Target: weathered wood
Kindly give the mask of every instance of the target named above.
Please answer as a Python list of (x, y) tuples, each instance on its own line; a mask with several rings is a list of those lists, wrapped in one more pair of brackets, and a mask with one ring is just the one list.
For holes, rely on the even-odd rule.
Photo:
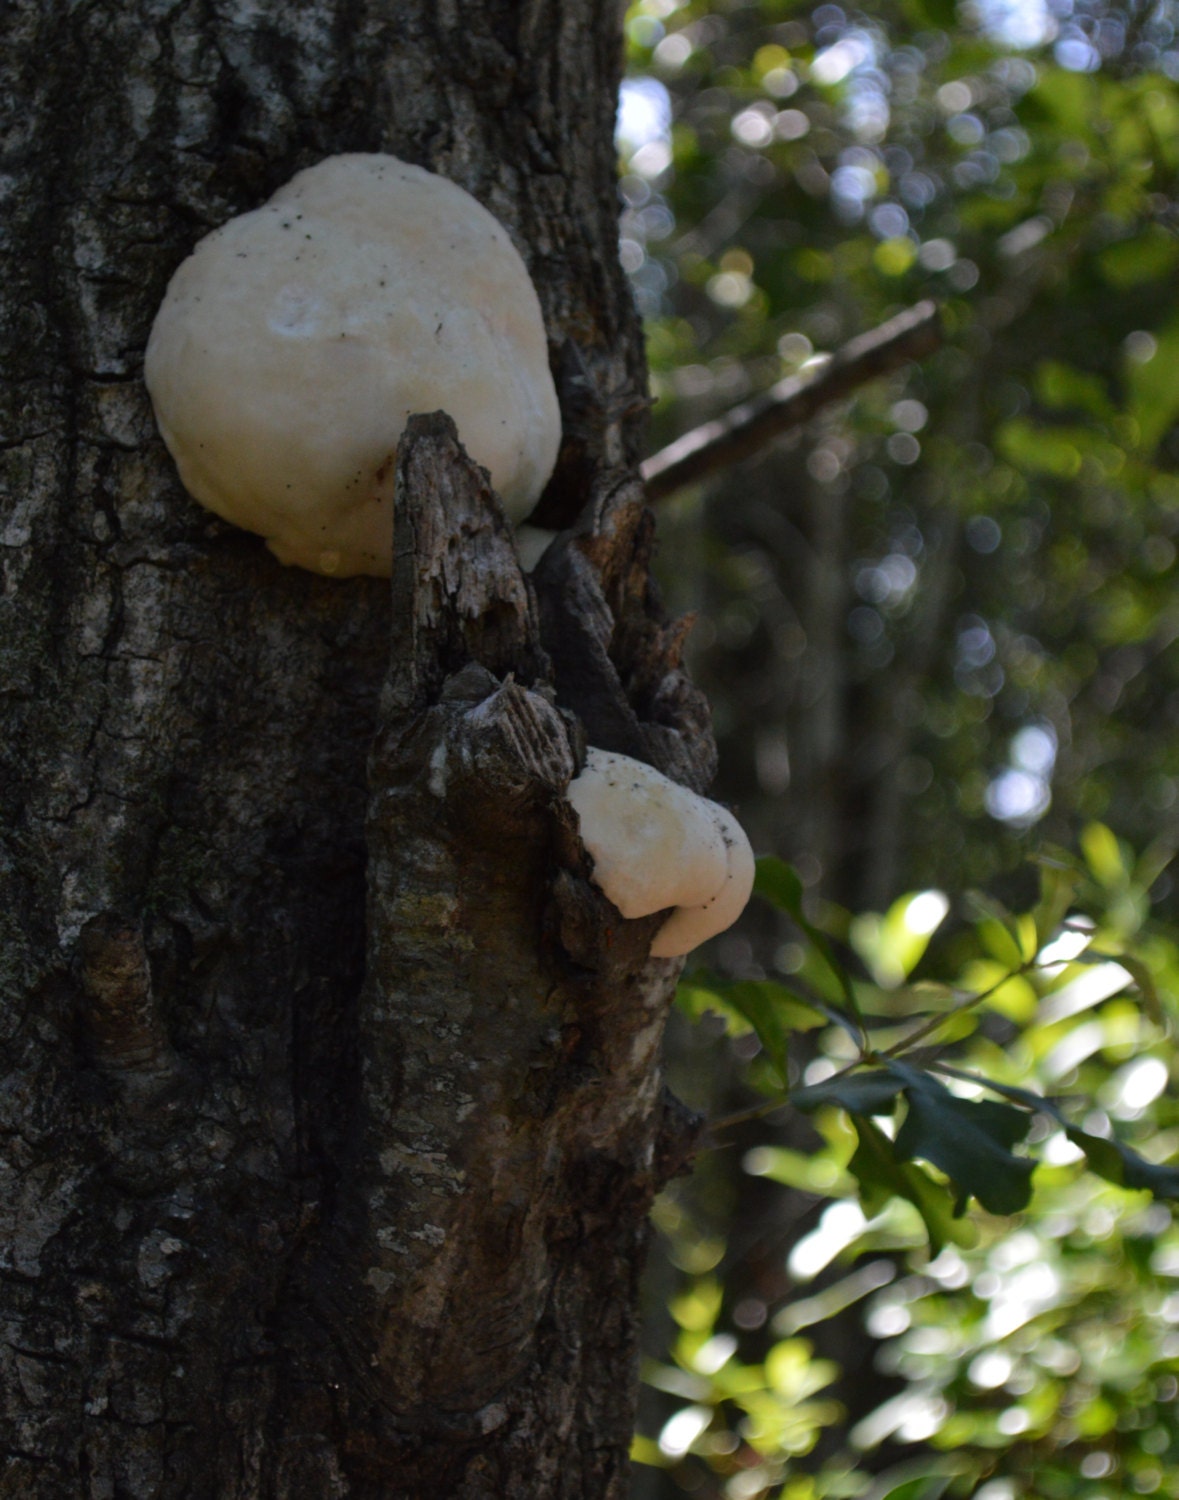
[(656, 502), (754, 455), (776, 438), (805, 424), (825, 407), (850, 396), (864, 384), (935, 352), (943, 342), (939, 306), (927, 298), (891, 317), (881, 325), (851, 339), (818, 368), (784, 378), (766, 391), (685, 433), (642, 462), (641, 473), (649, 501)]
[[(75, 7), (25, 0), (6, 11), (0, 57), (6, 147), (0, 363), (0, 1496), (26, 1500), (304, 1500), (324, 1496), (621, 1496), (644, 1204), (684, 1149), (658, 1103), (656, 1047), (672, 966), (642, 963), (644, 924), (621, 928), (588, 882), (558, 790), (584, 743), (492, 499), (437, 424), (401, 454), (409, 520), (397, 540), (418, 612), (392, 629), (388, 587), (371, 580), (330, 581), (279, 566), (255, 539), (216, 522), (185, 497), (155, 430), (140, 373), (148, 328), (168, 277), (201, 234), (331, 151), (383, 148), (446, 173), (476, 194), (510, 229), (537, 281), (566, 408), (568, 441), (549, 499), (570, 523), (593, 495), (616, 494), (638, 450), (643, 393), (638, 325), (617, 260), (612, 125), (621, 49), (615, 0), (323, 0), (299, 6)], [(643, 584), (645, 551), (593, 553), (602, 597), (621, 611), (607, 653), (631, 711), (702, 775), (710, 750), (700, 707), (676, 720), (687, 695)], [(458, 552), (434, 524), (446, 508), (468, 540)], [(439, 746), (447, 756), (446, 796), (429, 788)]]
[[(627, 1404), (618, 1387), (634, 1371), (634, 1324), (627, 1316), (665, 1120), (658, 1080), (657, 1047), (678, 966), (645, 956), (657, 919), (625, 924), (589, 882), (564, 791), (577, 766), (581, 733), (543, 678), (529, 583), (501, 550), (505, 534), (496, 503), (456, 443), (447, 418), (414, 422), (399, 463), (396, 535), (418, 541), (400, 557), (394, 640), (413, 639), (413, 661), (395, 658), (370, 774), (369, 965), (359, 1021), (362, 1071), (360, 1167), (346, 1183), (339, 1285), (368, 1293), (366, 1306), (335, 1308), (370, 1397), (369, 1409), (349, 1414), (349, 1446), (364, 1493), (383, 1494), (411, 1479), (423, 1495), (621, 1495), (626, 1433), (602, 1441)], [(561, 940), (567, 910), (577, 914), (576, 955)], [(452, 673), (429, 691), (415, 690), (449, 657)], [(488, 507), (487, 524), (472, 524), (472, 499)], [(585, 1445), (574, 1434), (587, 1420), (596, 1440)], [(562, 1419), (537, 1423), (537, 1401)], [(441, 608), (437, 581), (445, 575), (449, 608)], [(463, 648), (455, 646), (456, 614), (462, 618)]]
[(576, 527), (554, 540), (534, 570), (545, 644), (552, 657), (561, 700), (581, 718), (594, 745), (644, 760), (697, 791), (706, 791), (716, 773), (716, 761), (708, 705), (682, 668), (682, 652), (692, 620), (666, 621), (650, 571), (654, 545), (653, 518), (644, 505), (642, 490), (632, 476), (605, 475)]

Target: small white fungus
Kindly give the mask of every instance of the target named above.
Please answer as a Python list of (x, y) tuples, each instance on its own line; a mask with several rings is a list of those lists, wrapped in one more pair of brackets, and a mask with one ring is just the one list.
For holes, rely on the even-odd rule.
[(571, 782), (566, 796), (579, 817), (581, 839), (594, 861), (593, 880), (624, 917), (633, 919), (675, 907), (653, 941), (650, 955), (662, 958), (680, 956), (734, 923), (753, 891), (754, 856), (743, 830), (727, 810), (667, 778), (652, 767), (626, 756), (590, 747), (582, 773)]
[(744, 910), (752, 891), (755, 873), (755, 861), (747, 836), (730, 812), (717, 804), (700, 799), (712, 810), (725, 847), (725, 874), (720, 886), (709, 899), (696, 905), (680, 904), (657, 934), (652, 944), (651, 953), (653, 957), (671, 957), (689, 952), (703, 942), (732, 925)]
[(444, 178), (384, 154), (334, 156), (296, 175), (261, 208), (241, 215), (205, 237), (173, 276), (149, 339), (144, 372), (161, 432), (192, 497), (225, 519), (263, 536), (280, 561), (338, 576), (391, 573), (393, 483), (397, 443), (411, 414), (443, 409), (454, 419), (466, 450), (484, 466), (513, 520), (528, 515), (552, 471), (560, 439), (560, 417), (539, 302), (525, 265), (501, 224), (466, 191)]

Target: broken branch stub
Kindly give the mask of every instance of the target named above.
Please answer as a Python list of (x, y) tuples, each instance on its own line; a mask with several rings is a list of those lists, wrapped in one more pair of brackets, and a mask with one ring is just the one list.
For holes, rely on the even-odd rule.
[(654, 518), (644, 504), (641, 486), (634, 479), (613, 477), (601, 485), (577, 526), (561, 535), (550, 545), (534, 573), (545, 645), (553, 664), (559, 702), (579, 715), (590, 744), (644, 761), (695, 791), (705, 792), (716, 774), (716, 752), (707, 700), (682, 669), (682, 652), (692, 618), (668, 621), (650, 571), (655, 547)]
[(867, 382), (898, 369), (907, 362), (923, 359), (941, 347), (943, 335), (939, 307), (927, 298), (897, 314), (878, 327), (848, 340), (826, 363), (784, 378), (766, 391), (693, 428), (644, 461), (640, 468), (648, 501), (653, 503), (755, 455), (778, 437), (805, 424), (826, 406), (851, 395)]
[[(665, 1166), (682, 1162), (684, 1125), (668, 1112), (660, 1091), (658, 1049), (677, 970), (648, 956), (661, 915), (626, 923), (591, 882), (566, 791), (605, 712), (634, 730), (644, 748), (704, 779), (715, 755), (701, 707), (679, 672), (679, 634), (664, 622), (646, 576), (651, 537), (631, 489), (607, 488), (576, 535), (556, 544), (569, 566), (546, 572), (547, 618), (519, 566), (508, 526), (483, 472), (468, 459), (445, 415), (413, 418), (398, 449), (392, 656), (370, 768), (367, 977), (358, 1020), (363, 1085), (357, 1161), (337, 1245), (350, 1273), (323, 1286), (366, 1286), (370, 1305), (327, 1308), (340, 1357), (365, 1366), (373, 1401), (348, 1417), (358, 1461), (380, 1482), (380, 1453), (392, 1441), (400, 1458), (447, 1414), (447, 1438), (493, 1463), (499, 1494), (528, 1472), (537, 1442), (521, 1415), (561, 1376), (564, 1421), (604, 1367), (613, 1388), (635, 1354), (630, 1316), (602, 1320), (602, 1306), (629, 1307), (646, 1211)], [(589, 623), (581, 635), (550, 600), (561, 579), (576, 581)], [(597, 694), (578, 693), (577, 644), (596, 651)]]
[(511, 672), (527, 683), (545, 678), (549, 667), (540, 646), (534, 595), (517, 559), (511, 526), (492, 490), (488, 473), (468, 457), (447, 414), (439, 412), (411, 417), (397, 451), (393, 575), (394, 608), (389, 675), (385, 690), (383, 719), (413, 710), (438, 693), (445, 677), (476, 660), (500, 678)]

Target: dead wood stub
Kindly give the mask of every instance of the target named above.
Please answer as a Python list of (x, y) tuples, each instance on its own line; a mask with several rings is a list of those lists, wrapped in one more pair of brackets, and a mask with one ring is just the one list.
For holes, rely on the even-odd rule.
[[(437, 1440), (443, 1422), (455, 1447), (455, 1493), (477, 1495), (476, 1469), (502, 1486), (535, 1442), (536, 1400), (557, 1378), (572, 1409), (595, 1361), (625, 1362), (613, 1379), (629, 1384), (634, 1332), (609, 1334), (599, 1308), (627, 1304), (660, 1167), (679, 1161), (659, 1083), (658, 1048), (679, 965), (646, 956), (659, 917), (627, 924), (592, 884), (564, 791), (608, 712), (635, 733), (633, 748), (650, 760), (654, 729), (675, 737), (697, 783), (711, 763), (712, 744), (697, 715), (649, 726), (627, 698), (624, 681), (661, 684), (678, 671), (678, 635), (664, 623), (645, 577), (651, 536), (632, 491), (614, 487), (575, 536), (562, 538), (537, 600), (484, 478), (463, 452), (446, 417), (413, 419), (398, 453), (393, 658), (370, 768), (368, 976), (359, 1014), (364, 1097), (348, 1235), (340, 1250), (370, 1297), (367, 1382), (376, 1399), (352, 1446), (360, 1470), (378, 1464), (382, 1432), (399, 1447)], [(589, 640), (597, 649), (597, 697), (577, 700), (561, 670)], [(571, 644), (559, 583), (571, 583), (587, 624)], [(633, 695), (641, 708), (658, 695), (646, 687)]]
[(442, 412), (413, 417), (398, 448), (393, 597), (407, 606), (395, 610), (388, 689), (402, 711), (436, 698), (445, 679), (474, 660), (501, 679), (511, 673), (528, 683), (546, 679), (549, 666), (540, 648), (534, 595), (517, 559), (510, 526), (483, 470), (466, 456), (451, 419)]
[(558, 702), (572, 709), (585, 726), (589, 744), (644, 760), (697, 792), (706, 792), (716, 773), (716, 756), (707, 701), (681, 668), (682, 649), (690, 621), (668, 622), (650, 571), (655, 545), (653, 517), (643, 504), (641, 488), (633, 479), (603, 483), (577, 526), (555, 539), (534, 572), (545, 646), (552, 660)]

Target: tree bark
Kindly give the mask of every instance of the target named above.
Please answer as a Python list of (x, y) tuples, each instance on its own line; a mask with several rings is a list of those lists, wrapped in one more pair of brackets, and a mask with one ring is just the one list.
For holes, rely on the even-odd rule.
[[(645, 401), (639, 328), (617, 260), (612, 128), (621, 51), (616, 0), (322, 0), (291, 7), (134, 1), (114, 9), (31, 0), (7, 11), (0, 71), (7, 101), (0, 384), (0, 1050), (0, 1496), (51, 1499), (623, 1496), (634, 1378), (635, 1290), (650, 1195), (683, 1158), (690, 1131), (659, 1089), (657, 1049), (677, 965), (644, 957), (657, 919), (625, 924), (594, 887), (563, 792), (588, 743), (636, 753), (701, 789), (714, 769), (706, 708), (678, 668), (683, 631), (664, 620), (648, 579), (652, 527), (633, 477)], [(529, 579), (495, 498), (442, 415), (419, 418), (399, 447), (394, 581), (333, 581), (279, 566), (256, 539), (217, 522), (186, 498), (155, 430), (141, 375), (146, 335), (170, 274), (200, 236), (325, 154), (386, 149), (456, 179), (504, 221), (529, 265), (544, 308), (566, 432), (545, 512), (569, 528)]]

